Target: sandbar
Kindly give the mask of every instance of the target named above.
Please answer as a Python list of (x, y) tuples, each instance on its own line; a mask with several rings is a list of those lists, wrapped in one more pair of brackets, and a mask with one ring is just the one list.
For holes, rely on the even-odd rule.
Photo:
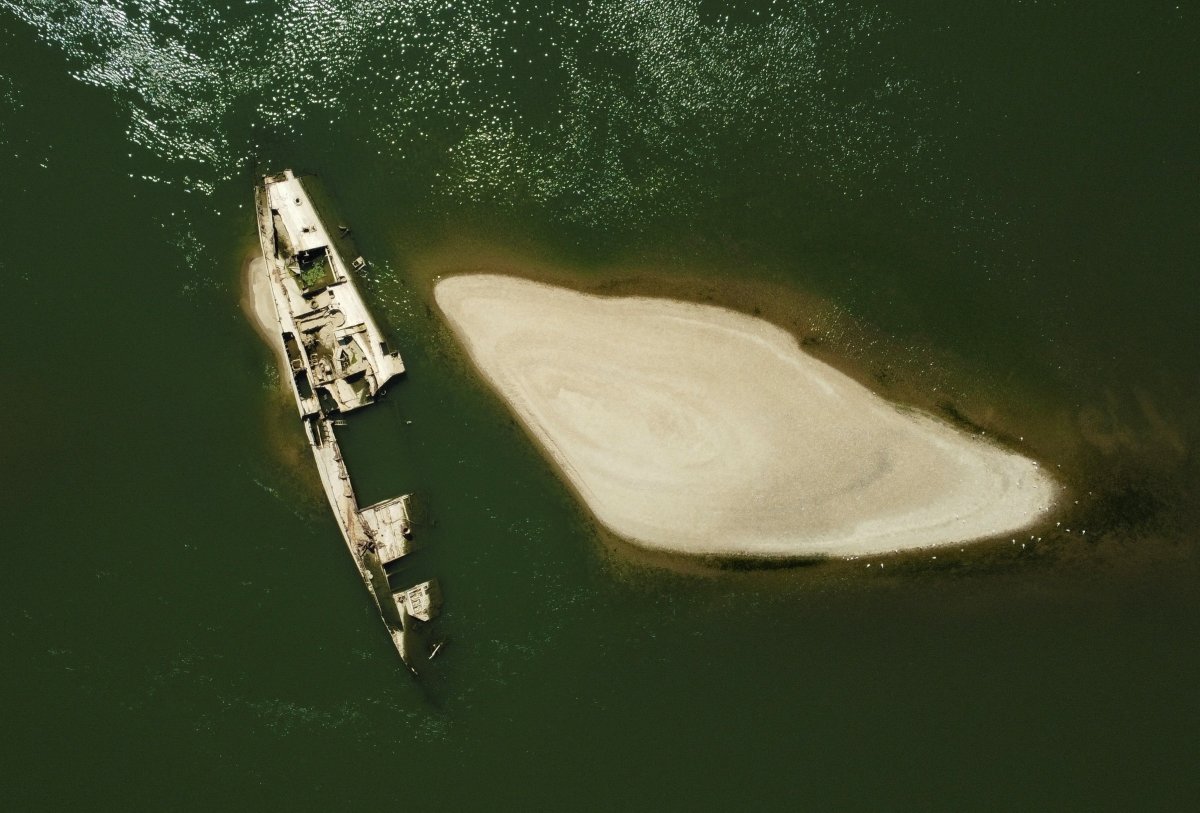
[(594, 516), (615, 534), (652, 550), (686, 555), (813, 558), (880, 554), (994, 538), (1036, 524), (1054, 507), (1060, 488), (1033, 460), (918, 411), (897, 406), (802, 350), (794, 336), (767, 321), (720, 307), (649, 297), (602, 297), (509, 276), (468, 273), (439, 280), (434, 289), (435, 301), (476, 368), (557, 466)]
[(279, 320), (270, 288), (271, 284), (265, 261), (260, 253), (245, 261), (243, 268), (241, 305), (251, 324), (263, 340), (276, 351), (283, 361), (286, 369), (287, 362), (280, 334)]

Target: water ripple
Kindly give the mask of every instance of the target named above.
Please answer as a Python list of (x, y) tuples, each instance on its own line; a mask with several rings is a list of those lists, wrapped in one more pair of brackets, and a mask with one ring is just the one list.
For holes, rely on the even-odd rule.
[(79, 80), (108, 90), (126, 111), (129, 142), (168, 164), (171, 183), (208, 194), (271, 139), (286, 141), (318, 127), (344, 131), (387, 163), (426, 160), (432, 148), (442, 162), (434, 177), (434, 200), (540, 205), (560, 220), (602, 226), (686, 213), (718, 192), (715, 176), (737, 177), (747, 156), (778, 173), (818, 179), (855, 193), (883, 172), (906, 171), (928, 146), (897, 109), (920, 95), (920, 88), (885, 64), (873, 45), (890, 20), (878, 10), (850, 11), (834, 3), (733, 2), (713, 13), (701, 0), (600, 0), (562, 5), (492, 0), (280, 0), (221, 7), (188, 0), (0, 0), (0, 8), (20, 18), (67, 55)]

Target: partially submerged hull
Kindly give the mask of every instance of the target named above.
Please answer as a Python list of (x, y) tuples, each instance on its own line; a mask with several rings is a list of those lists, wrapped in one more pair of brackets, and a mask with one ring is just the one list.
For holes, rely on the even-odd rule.
[(327, 497), (349, 551), (402, 659), (413, 670), (426, 659), (421, 628), (435, 617), (440, 607), (440, 591), (435, 579), (393, 591), (388, 578), (389, 568), (413, 552), (408, 494), (360, 509), (334, 432), (336, 417), (371, 405), (390, 381), (405, 373), (400, 354), (390, 350), (300, 180), (289, 170), (266, 178), (255, 193), (259, 235), (279, 327), (277, 348)]

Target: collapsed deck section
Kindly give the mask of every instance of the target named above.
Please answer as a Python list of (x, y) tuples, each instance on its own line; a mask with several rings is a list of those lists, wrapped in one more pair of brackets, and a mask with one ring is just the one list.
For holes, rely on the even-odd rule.
[(374, 543), (375, 551), (382, 565), (386, 566), (412, 552), (412, 530), (409, 512), (410, 495), (404, 495), (399, 497), (379, 503), (359, 511), (359, 518), (366, 532)]
[(395, 594), (394, 599), (403, 615), (425, 621), (429, 621), (437, 615), (440, 610), (442, 600), (439, 586), (436, 581), (429, 581), (414, 586), (404, 591)]

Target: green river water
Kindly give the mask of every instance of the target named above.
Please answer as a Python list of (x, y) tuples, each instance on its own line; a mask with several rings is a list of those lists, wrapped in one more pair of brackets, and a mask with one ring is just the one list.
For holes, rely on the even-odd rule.
[[(5, 809), (944, 809), (1185, 809), (1196, 805), (1200, 668), (1198, 390), (1200, 19), (1191, 4), (998, 0), (995, 4), (644, 0), (549, 3), (517, 0), (0, 0), (0, 263), (6, 302), (0, 556), (0, 798)], [(1061, 473), (1073, 497), (1036, 535), (874, 562), (839, 562), (765, 572), (663, 566), (607, 539), (463, 360), (431, 307), (430, 280), (440, 272), (500, 268), (607, 290), (666, 292), (759, 312), (793, 329), (815, 351), (886, 393), (999, 434)], [(444, 650), (419, 683), (404, 673), (339, 538), (272, 359), (240, 308), (242, 262), (255, 250), (252, 187), (264, 169), (315, 174), (326, 203), (372, 263), (364, 290), (407, 360), (409, 377), (345, 429), (347, 455), (365, 501), (413, 489), (425, 509), (426, 565), (445, 587)]]

